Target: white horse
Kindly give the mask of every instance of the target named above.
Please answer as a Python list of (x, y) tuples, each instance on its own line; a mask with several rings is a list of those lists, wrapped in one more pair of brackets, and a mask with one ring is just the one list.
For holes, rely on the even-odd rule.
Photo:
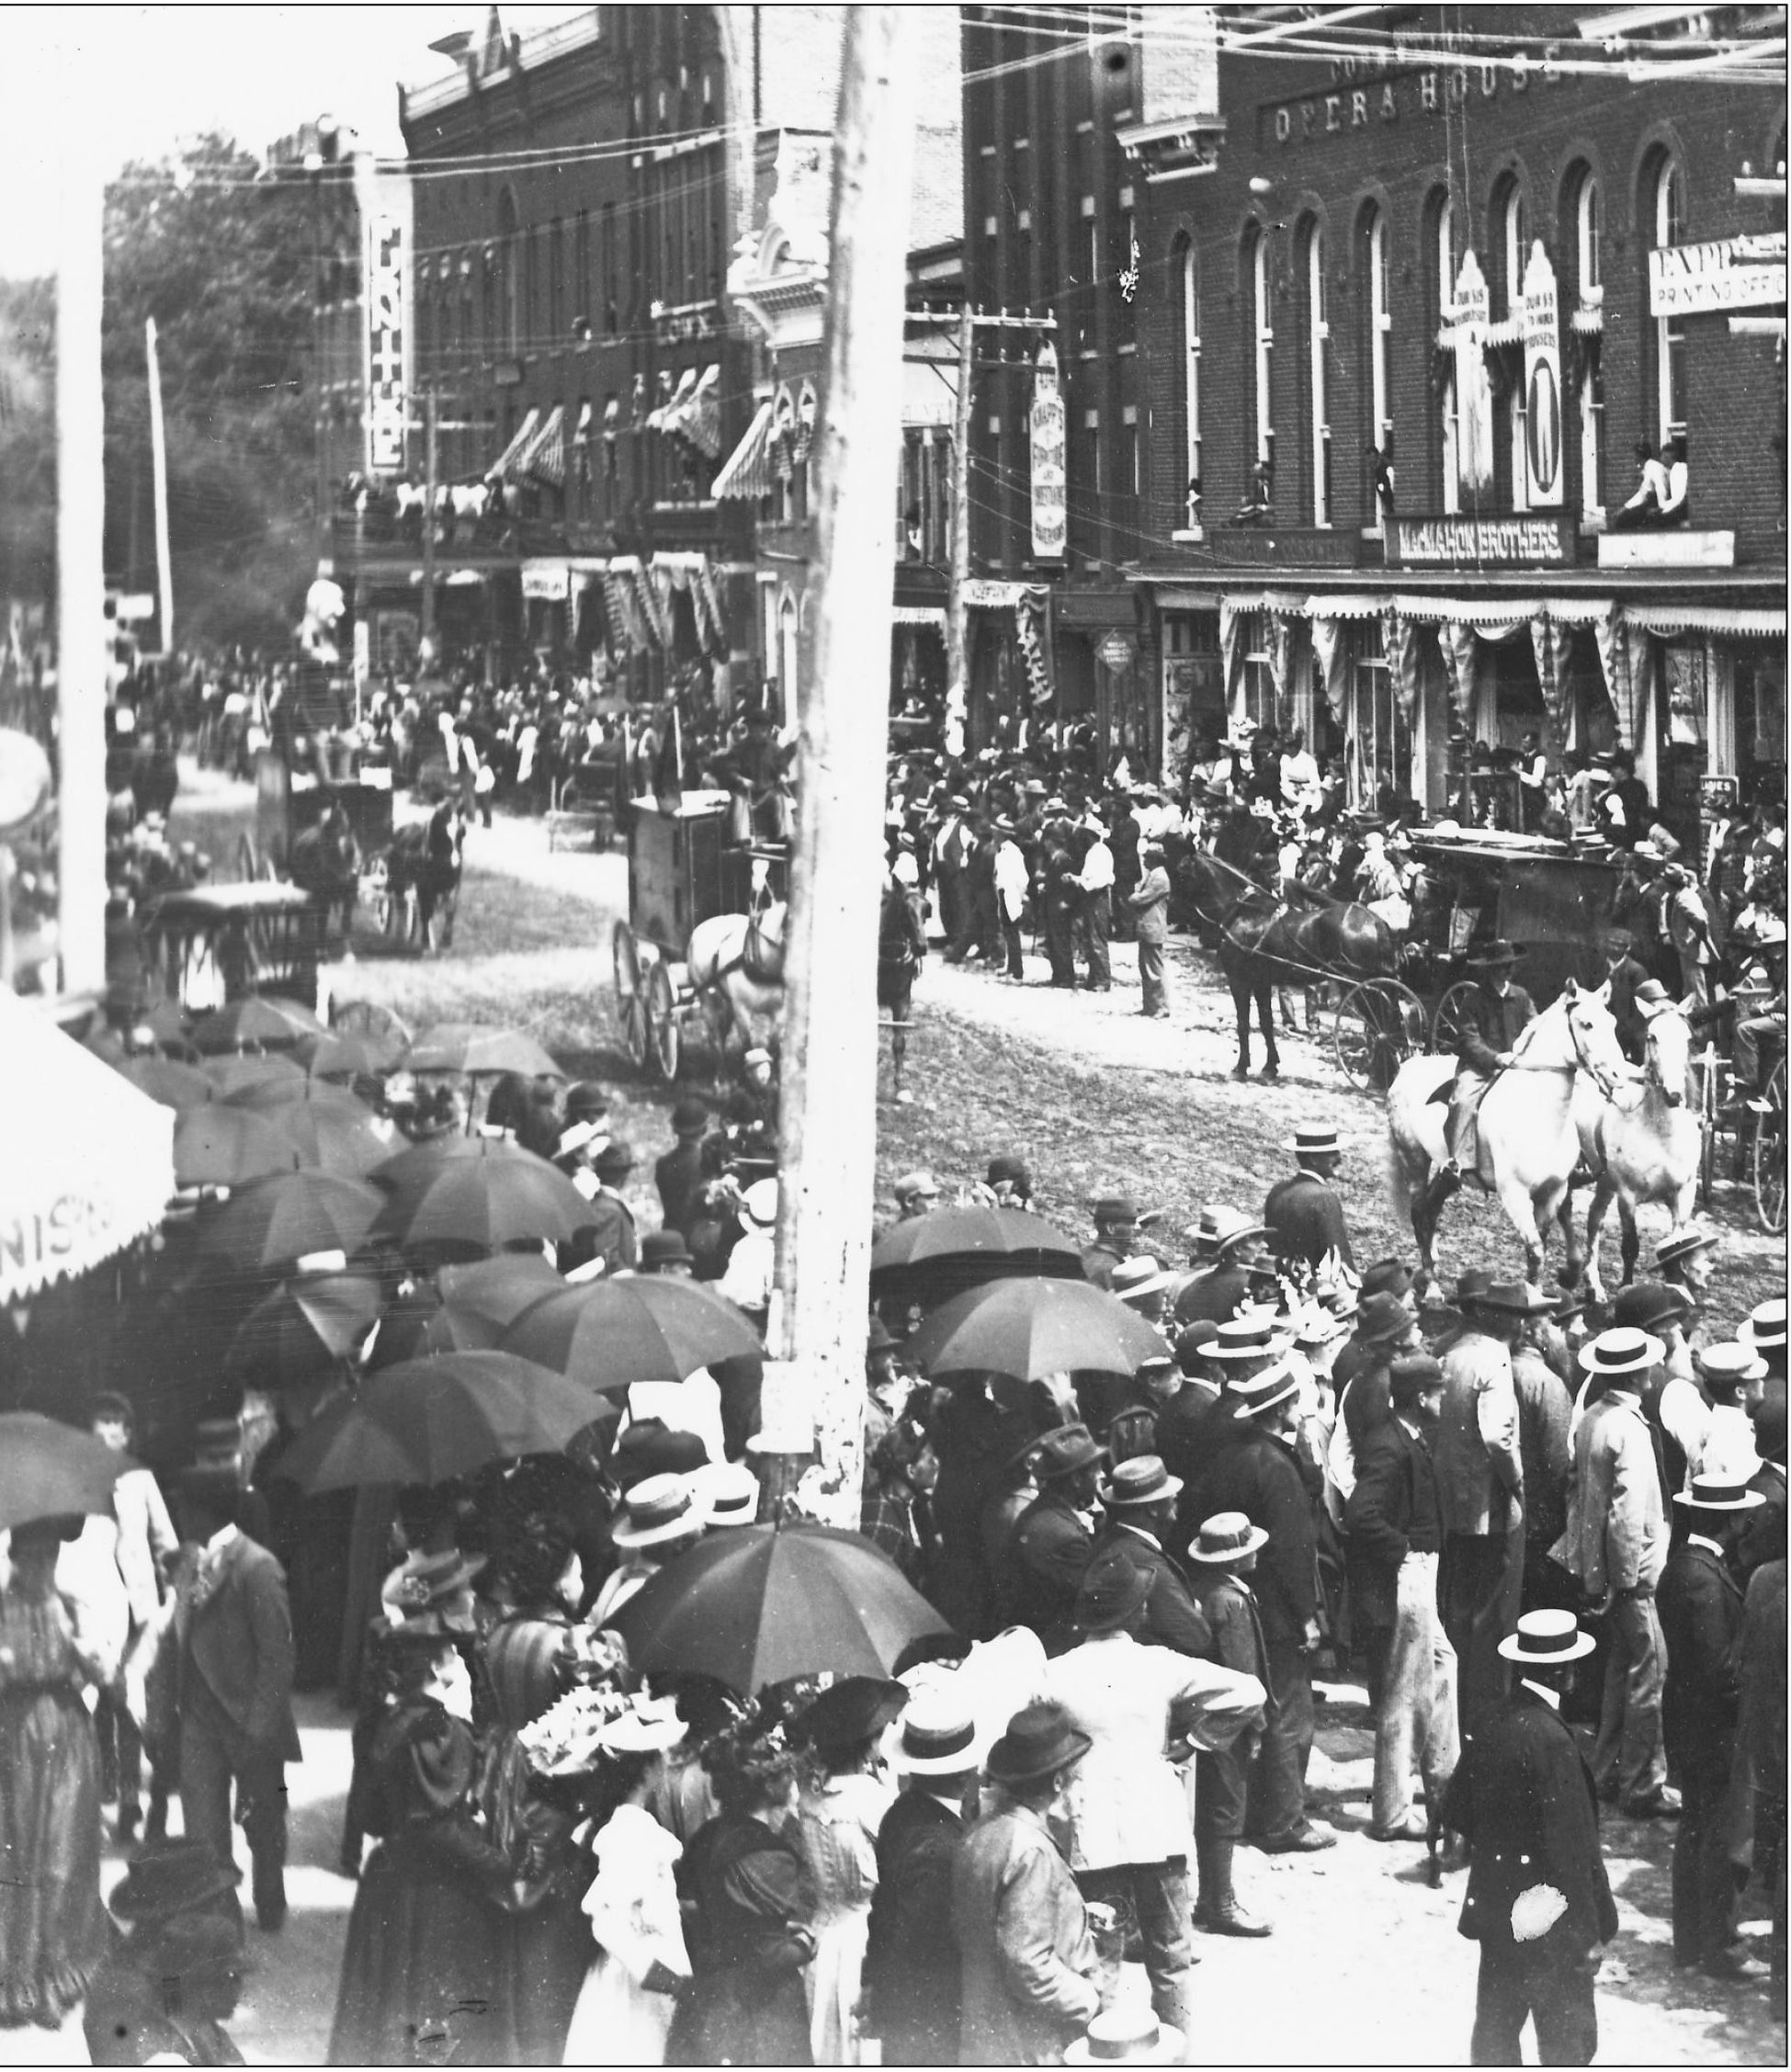
[(784, 998), (783, 974), (785, 904), (775, 900), (751, 914), (725, 914), (699, 923), (690, 935), (686, 958), (690, 985), (703, 1000), (718, 1050), (723, 1047), (731, 1029), (745, 1047), (774, 1047)]
[(1638, 1082), (1632, 1072), (1607, 1100), (1589, 1082), (1576, 1086), (1573, 1109), (1584, 1166), (1594, 1175), (1594, 1192), (1586, 1224), (1587, 1286), (1594, 1300), (1605, 1299), (1599, 1266), (1599, 1237), (1613, 1197), (1619, 1207), (1624, 1285), (1633, 1281), (1639, 1247), (1636, 1211), (1642, 1203), (1667, 1206), (1674, 1230), (1690, 1221), (1694, 1207), (1701, 1152), (1702, 1124), (1690, 1091), (1691, 1029), (1683, 1009), (1668, 1003), (1649, 1020), (1643, 1067)]
[[(1479, 1104), (1478, 1177), (1498, 1198), (1525, 1246), (1527, 1279), (1539, 1283), (1546, 1264), (1546, 1233), (1549, 1223), (1559, 1221), (1568, 1248), (1562, 1285), (1573, 1285), (1584, 1263), (1571, 1218), (1569, 1187), (1581, 1150), (1572, 1114), (1573, 1089), (1581, 1073), (1608, 1093), (1627, 1070), (1604, 991), (1585, 990), (1570, 979), (1560, 997), (1528, 1025), (1513, 1046), (1513, 1062), (1490, 1086)], [(1433, 1274), (1437, 1214), (1427, 1203), (1431, 1178), (1446, 1161), (1445, 1106), (1434, 1097), (1448, 1087), (1457, 1068), (1451, 1058), (1423, 1055), (1401, 1066), (1388, 1094), (1388, 1120), (1394, 1163), (1426, 1276)]]

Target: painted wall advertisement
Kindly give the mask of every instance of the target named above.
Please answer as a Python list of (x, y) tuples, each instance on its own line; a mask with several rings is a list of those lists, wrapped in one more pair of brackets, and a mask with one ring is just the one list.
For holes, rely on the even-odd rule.
[(1561, 507), (1563, 502), (1561, 368), (1558, 288), (1554, 270), (1540, 240), (1534, 243), (1523, 278), (1523, 329), (1528, 506), (1538, 509)]
[(1660, 247), (1649, 251), (1649, 313), (1655, 317), (1783, 304), (1786, 298), (1786, 234), (1783, 231), (1761, 235), (1742, 235), (1698, 243)]
[(1048, 338), (1041, 346), (1035, 372), (1035, 384), (1030, 413), (1032, 551), (1035, 559), (1062, 559), (1067, 549), (1067, 520), (1065, 493), (1066, 420), (1054, 346)]

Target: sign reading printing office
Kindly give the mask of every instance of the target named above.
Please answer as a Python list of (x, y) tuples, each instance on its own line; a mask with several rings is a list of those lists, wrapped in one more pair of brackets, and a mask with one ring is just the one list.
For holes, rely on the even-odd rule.
[(1780, 304), (1786, 300), (1786, 235), (1781, 232), (1763, 235), (1740, 236), (1701, 243), (1659, 247), (1649, 252), (1649, 312), (1654, 317)]
[(1032, 552), (1035, 559), (1061, 559), (1066, 552), (1067, 534), (1065, 483), (1066, 422), (1054, 346), (1048, 338), (1041, 346), (1035, 372), (1035, 385), (1030, 412), (1031, 500)]
[(365, 382), (366, 464), (368, 473), (399, 473), (404, 469), (408, 403), (405, 378), (405, 227), (394, 215), (380, 213), (367, 219), (365, 262), (367, 322)]
[(1476, 518), (1468, 515), (1394, 516), (1388, 558), (1403, 566), (1484, 564), (1497, 566), (1570, 562), (1573, 557), (1573, 523), (1565, 517), (1545, 516)]
[(1534, 243), (1523, 278), (1523, 334), (1525, 392), (1525, 442), (1528, 504), (1533, 508), (1559, 508), (1563, 501), (1560, 352), (1557, 280), (1540, 239)]

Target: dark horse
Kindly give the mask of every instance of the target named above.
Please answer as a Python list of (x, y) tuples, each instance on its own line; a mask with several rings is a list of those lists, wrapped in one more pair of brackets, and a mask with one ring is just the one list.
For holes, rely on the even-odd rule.
[(298, 833), (291, 844), (289, 866), (293, 883), (310, 894), (313, 904), (320, 911), (323, 934), (327, 938), (332, 912), (340, 908), (342, 938), (346, 942), (351, 934), (362, 861), (360, 848), (347, 814), (339, 800), (332, 799), (315, 825)]
[[(449, 797), (436, 805), (426, 821), (413, 823), (398, 832), (390, 850), (388, 866), (393, 927), (406, 939), (417, 943), (424, 950), (450, 948), (461, 876), (465, 818), (458, 797)], [(433, 939), (437, 912), (442, 923), (439, 944)]]
[(1398, 946), (1392, 932), (1380, 918), (1360, 904), (1333, 900), (1303, 887), (1285, 883), (1279, 892), (1267, 891), (1241, 871), (1203, 851), (1186, 854), (1181, 866), (1183, 888), (1201, 929), (1218, 936), (1218, 957), (1234, 1001), (1239, 1030), (1239, 1058), (1231, 1077), (1244, 1081), (1250, 1070), (1250, 1011), (1253, 1000), (1264, 1047), (1264, 1080), (1278, 1079), (1279, 1060), (1275, 1039), (1272, 994), (1275, 986), (1304, 985), (1332, 978), (1353, 983), (1395, 974)]

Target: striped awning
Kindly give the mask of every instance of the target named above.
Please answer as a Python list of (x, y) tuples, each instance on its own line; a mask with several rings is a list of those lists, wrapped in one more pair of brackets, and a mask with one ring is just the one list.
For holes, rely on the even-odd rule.
[(533, 440), (539, 426), (540, 414), (538, 409), (530, 408), (505, 448), (486, 472), (485, 480), (495, 483), (507, 480), (516, 471), (521, 458)]
[(587, 399), (581, 405), (572, 442), (574, 447), (584, 447), (589, 444), (593, 414), (593, 406)]
[(564, 408), (561, 405), (555, 405), (517, 462), (516, 472), (555, 488), (563, 488), (565, 478)]
[(715, 500), (730, 499), (754, 502), (772, 493), (774, 483), (770, 454), (774, 411), (771, 401), (763, 402), (735, 451), (714, 480), (710, 493)]

